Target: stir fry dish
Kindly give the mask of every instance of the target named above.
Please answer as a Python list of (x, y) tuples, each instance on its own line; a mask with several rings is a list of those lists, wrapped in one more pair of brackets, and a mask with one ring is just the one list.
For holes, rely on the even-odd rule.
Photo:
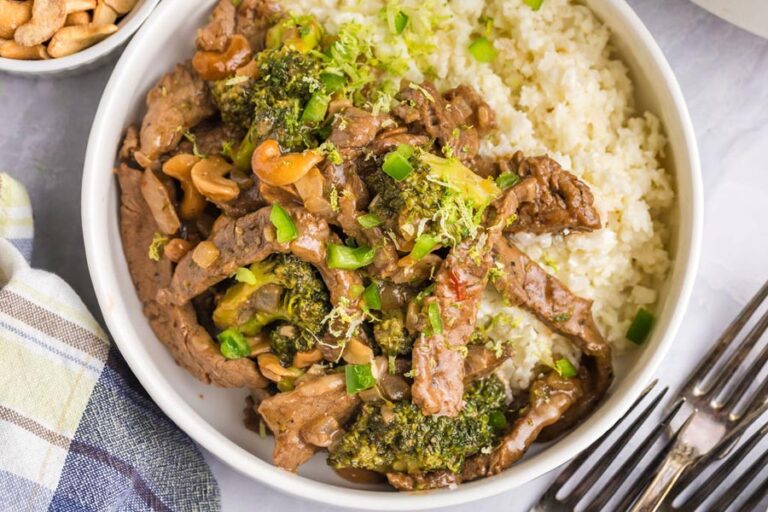
[[(493, 158), (479, 154), (482, 142), (497, 129), (496, 113), (476, 90), (466, 84), (442, 91), (429, 80), (418, 83), (400, 78), (390, 62), (376, 58), (364, 31), (352, 21), (331, 32), (311, 15), (284, 12), (278, 5), (260, 0), (221, 0), (198, 33), (194, 57), (165, 74), (146, 96), (146, 113), (140, 126), (129, 128), (119, 153), (120, 225), (125, 255), (147, 320), (179, 364), (204, 383), (249, 390), (247, 422), (274, 437), (274, 464), (292, 472), (319, 451), (328, 451), (327, 463), (342, 474), (374, 472), (401, 491), (445, 487), (499, 473), (520, 459), (535, 440), (549, 440), (572, 428), (595, 408), (612, 382), (611, 350), (593, 319), (591, 301), (578, 296), (516, 245), (515, 237), (522, 233), (574, 236), (602, 229), (591, 188), (549, 156), (515, 153)], [(480, 307), (488, 293), (528, 312), (571, 345), (568, 353), (555, 353), (550, 364), (538, 364), (528, 389), (514, 389), (507, 378), (513, 347), (489, 343), (487, 322), (478, 320)]]

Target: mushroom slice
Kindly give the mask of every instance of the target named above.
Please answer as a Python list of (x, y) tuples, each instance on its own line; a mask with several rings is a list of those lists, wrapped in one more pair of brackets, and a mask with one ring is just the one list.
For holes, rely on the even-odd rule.
[(8, 41), (0, 42), (0, 57), (21, 60), (41, 60), (50, 58), (45, 48), (43, 45), (37, 45), (30, 47), (20, 45), (14, 41), (10, 40)]
[(84, 25), (76, 25), (62, 28), (54, 34), (48, 46), (48, 52), (52, 57), (57, 58), (73, 54), (97, 43), (114, 33), (119, 29), (116, 25), (101, 25), (88, 24)]
[(17, 28), (14, 34), (14, 38), (17, 43), (23, 46), (34, 46), (42, 43), (50, 39), (59, 29), (63, 27), (66, 19), (66, 4), (65, 0), (34, 0), (31, 13), (31, 19), (27, 22)]
[(16, 29), (21, 25), (29, 21), (32, 15), (32, 0), (26, 0), (22, 1), (14, 0), (0, 0), (0, 39), (13, 39)]

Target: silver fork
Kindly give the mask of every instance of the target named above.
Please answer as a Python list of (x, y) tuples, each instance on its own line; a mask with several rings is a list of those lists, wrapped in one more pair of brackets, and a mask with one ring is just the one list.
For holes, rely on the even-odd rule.
[[(651, 512), (656, 511), (684, 472), (701, 457), (718, 447), (717, 455), (724, 455), (739, 437), (741, 433), (766, 407), (768, 395), (768, 377), (749, 398), (746, 394), (768, 360), (768, 344), (760, 351), (744, 373), (738, 371), (760, 339), (768, 326), (768, 310), (764, 313), (730, 355), (725, 354), (768, 295), (767, 281), (721, 335), (709, 354), (702, 360), (681, 389), (679, 395), (694, 410), (675, 437), (675, 442), (650, 483), (632, 508), (633, 512)], [(722, 442), (728, 432), (732, 432), (729, 443)], [(746, 405), (739, 411), (737, 406), (746, 400)]]
[[(530, 512), (574, 512), (578, 505), (581, 512), (596, 512), (607, 510), (606, 505), (615, 497), (621, 500), (611, 510), (626, 512), (653, 477), (653, 468), (657, 467), (675, 444), (679, 429), (663, 446), (650, 463), (647, 470), (641, 471), (634, 481), (630, 478), (634, 468), (649, 454), (672, 420), (682, 408), (685, 400), (680, 397), (615, 471), (608, 471), (614, 461), (627, 450), (628, 443), (660, 405), (669, 388), (654, 390), (658, 382), (654, 381), (643, 392), (618, 423), (570, 463), (547, 490)], [(768, 433), (768, 421), (736, 450), (699, 486), (697, 480), (709, 464), (716, 461), (714, 450), (689, 472), (685, 473), (686, 486), (692, 483), (693, 492), (679, 507), (664, 503), (664, 511), (679, 512), (696, 510), (721, 485), (724, 476), (730, 474)], [(721, 493), (720, 497), (710, 510), (723, 511), (760, 475), (768, 461), (768, 449), (749, 466), (749, 468)], [(765, 478), (752, 493), (741, 504), (741, 510), (753, 510), (768, 493), (768, 478)], [(587, 464), (592, 454), (603, 448), (607, 440), (619, 427), (623, 428), (622, 434), (611, 443), (597, 461), (591, 465)], [(587, 471), (564, 497), (556, 497), (578, 472)], [(723, 439), (723, 443), (734, 443), (741, 432), (734, 431)], [(624, 425), (640, 404), (648, 402), (631, 423)], [(585, 503), (585, 498), (592, 489), (600, 490)], [(629, 485), (625, 491), (617, 493), (625, 482)], [(598, 482), (602, 477), (609, 477), (606, 482)]]

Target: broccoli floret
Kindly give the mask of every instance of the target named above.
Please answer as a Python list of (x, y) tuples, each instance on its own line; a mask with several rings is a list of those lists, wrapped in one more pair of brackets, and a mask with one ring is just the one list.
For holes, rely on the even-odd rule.
[(385, 311), (380, 321), (375, 323), (373, 327), (373, 333), (376, 342), (386, 356), (408, 355), (411, 352), (413, 344), (413, 337), (407, 333), (405, 322), (402, 312), (398, 310)]
[(250, 125), (254, 112), (252, 100), (255, 86), (255, 80), (251, 78), (243, 76), (238, 76), (230, 78), (224, 79), (212, 82), (210, 87), (214, 102), (219, 110), (223, 123), (232, 124), (247, 129)]
[(432, 235), (440, 245), (454, 245), (466, 238), (475, 236), (485, 208), (500, 192), (491, 180), (482, 179), (455, 159), (446, 159), (418, 149), (408, 158), (413, 170), (403, 180), (396, 180), (379, 168), (365, 177), (367, 186), (378, 196), (370, 208), (371, 212), (394, 225), (403, 239), (412, 240), (422, 234)]
[(397, 471), (409, 473), (425, 472), (445, 469), (455, 472), (460, 471), (466, 458), (494, 445), (500, 434), (498, 417), (503, 414), (506, 399), (503, 384), (494, 375), (477, 381), (466, 390), (464, 395), (465, 405), (459, 416), (454, 418), (443, 416), (424, 416), (417, 406), (408, 401), (397, 402), (389, 413), (382, 414), (380, 406), (365, 404), (355, 422), (331, 452), (327, 463), (336, 468), (357, 468), (383, 472)]
[[(253, 264), (248, 269), (250, 273), (246, 282), (239, 282), (231, 286), (219, 301), (213, 315), (215, 326), (224, 329), (234, 327), (247, 336), (254, 336), (263, 330), (269, 328), (270, 345), (273, 353), (279, 356), (284, 363), (289, 363), (295, 352), (312, 350), (324, 326), (324, 319), (331, 309), (329, 294), (318, 272), (309, 264), (292, 255), (279, 254)], [(275, 300), (259, 301), (255, 293), (268, 285), (278, 286), (278, 290), (272, 290)]]

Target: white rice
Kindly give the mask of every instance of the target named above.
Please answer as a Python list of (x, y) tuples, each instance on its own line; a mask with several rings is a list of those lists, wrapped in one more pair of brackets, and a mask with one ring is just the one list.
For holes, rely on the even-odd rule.
[[(331, 32), (350, 20), (364, 25), (378, 57), (401, 57), (408, 65), (407, 78), (416, 81), (431, 78), (441, 90), (464, 83), (474, 86), (495, 111), (499, 130), (483, 143), (482, 152), (487, 155), (509, 155), (518, 149), (529, 155), (547, 153), (588, 184), (595, 196), (604, 228), (595, 232), (568, 236), (517, 236), (518, 246), (577, 294), (594, 300), (593, 314), (604, 335), (620, 353), (626, 346), (625, 333), (639, 306), (652, 309), (670, 264), (665, 244), (667, 233), (661, 221), (675, 200), (669, 175), (661, 165), (665, 142), (658, 119), (652, 114), (634, 111), (632, 85), (623, 62), (613, 57), (609, 31), (588, 8), (568, 0), (545, 0), (541, 9), (535, 12), (520, 0), (400, 0), (395, 6), (409, 15), (409, 25), (401, 36), (391, 35), (380, 13), (387, 2), (379, 0), (281, 0), (289, 12), (314, 14)], [(535, 363), (552, 363), (553, 353), (576, 361), (577, 353), (528, 313), (505, 306), (495, 293), (489, 293), (482, 309), (480, 321), (500, 312), (514, 319), (506, 328), (496, 328), (493, 336), (500, 342), (511, 342), (515, 351), (513, 372), (509, 373), (514, 388), (526, 388)], [(491, 65), (477, 62), (466, 49), (473, 35), (485, 32), (485, 18), (492, 18), (493, 26), (488, 35), (500, 53)]]

